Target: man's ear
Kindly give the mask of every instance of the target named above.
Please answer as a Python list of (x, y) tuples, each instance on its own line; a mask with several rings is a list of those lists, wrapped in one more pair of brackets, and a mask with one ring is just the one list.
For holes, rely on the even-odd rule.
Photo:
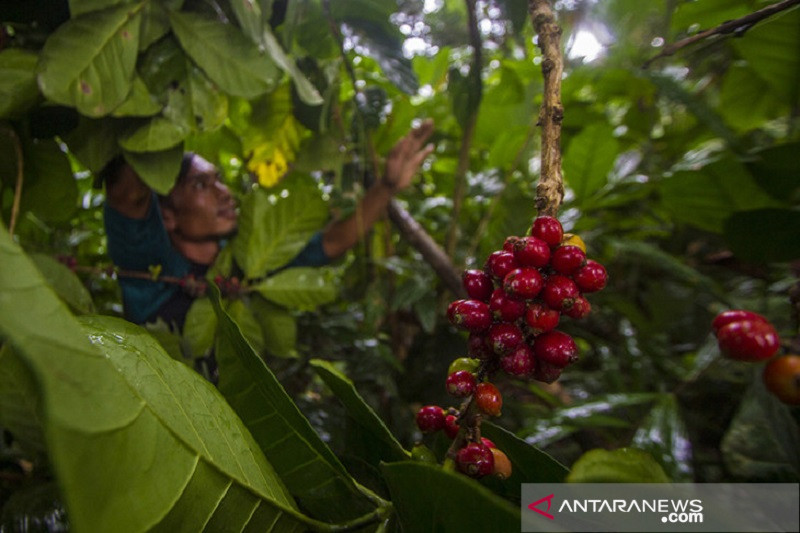
[(170, 232), (174, 231), (177, 225), (176, 213), (175, 213), (174, 209), (168, 206), (162, 205), (160, 207), (163, 221), (166, 229), (169, 233)]

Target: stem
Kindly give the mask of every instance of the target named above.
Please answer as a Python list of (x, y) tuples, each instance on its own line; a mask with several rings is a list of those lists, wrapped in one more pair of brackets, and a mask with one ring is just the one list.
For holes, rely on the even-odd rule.
[(15, 130), (9, 127), (3, 128), (11, 139), (14, 147), (17, 163), (17, 170), (14, 194), (11, 214), (9, 222), (9, 232), (13, 237), (15, 230), (16, 222), (19, 215), (24, 176), (24, 156), (20, 139)]
[(661, 58), (670, 56), (674, 54), (678, 51), (697, 42), (713, 36), (734, 33), (741, 35), (758, 22), (778, 13), (800, 4), (800, 0), (783, 0), (742, 17), (724, 22), (714, 28), (703, 31), (692, 36), (681, 40), (667, 46), (657, 55), (646, 62), (642, 68), (647, 68), (655, 61)]
[(482, 81), (481, 77), (482, 63), (482, 46), (476, 13), (476, 0), (465, 0), (468, 16), (468, 27), (472, 52), (472, 61), (469, 74), (469, 94), (475, 98), (468, 98), (470, 110), (464, 129), (459, 154), (458, 163), (454, 179), (453, 209), (447, 235), (446, 246), (447, 255), (452, 258), (454, 256), (458, 238), (459, 220), (464, 198), (466, 191), (466, 175), (470, 165), (470, 152), (476, 128), (478, 113), (482, 96)]
[(560, 46), (561, 29), (556, 22), (553, 10), (548, 0), (529, 0), (529, 11), (534, 27), (538, 35), (538, 44), (543, 53), (542, 68), (544, 83), (543, 101), (539, 114), (539, 124), (542, 129), (542, 142), (540, 178), (537, 187), (536, 208), (540, 215), (556, 216), (564, 195), (563, 177), (561, 166), (561, 151), (560, 147), (561, 127), (564, 112), (560, 97), (563, 62)]

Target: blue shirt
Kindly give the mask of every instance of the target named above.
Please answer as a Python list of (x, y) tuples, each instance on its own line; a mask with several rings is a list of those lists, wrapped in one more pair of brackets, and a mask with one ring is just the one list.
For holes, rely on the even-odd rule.
[[(119, 269), (147, 273), (150, 267), (161, 265), (160, 276), (184, 277), (190, 273), (203, 275), (208, 266), (193, 263), (182, 255), (172, 246), (162, 218), (157, 196), (153, 193), (148, 211), (143, 219), (135, 219), (124, 216), (106, 203), (104, 207), (104, 220), (109, 256)], [(170, 301), (186, 295), (178, 284), (120, 276), (119, 281), (126, 318), (136, 323), (143, 323), (154, 319), (160, 315), (159, 311)], [(318, 231), (309, 241), (303, 250), (284, 267), (311, 266), (323, 266), (331, 261), (322, 248), (322, 234)], [(185, 316), (185, 309), (180, 316), (167, 316), (167, 321), (175, 320), (181, 330)]]

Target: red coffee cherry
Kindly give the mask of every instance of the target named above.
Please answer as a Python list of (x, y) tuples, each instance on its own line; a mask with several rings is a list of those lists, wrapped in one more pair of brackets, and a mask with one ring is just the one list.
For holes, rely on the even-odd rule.
[(782, 402), (789, 405), (800, 405), (800, 355), (791, 354), (773, 359), (765, 367), (763, 373), (763, 380), (768, 390), (773, 394)]
[(537, 362), (545, 362), (557, 367), (563, 368), (578, 360), (578, 348), (571, 336), (558, 330), (554, 330), (543, 334), (536, 338), (533, 347)]
[(458, 469), (465, 474), (474, 478), (479, 478), (491, 474), (494, 468), (494, 457), (490, 448), (481, 443), (472, 442), (468, 444), (457, 453), (456, 462)]
[(518, 264), (522, 267), (527, 267), (538, 268), (545, 267), (550, 262), (551, 256), (551, 252), (548, 243), (536, 237), (529, 236), (518, 239), (514, 245), (514, 254)]
[(457, 435), (460, 429), (460, 427), (457, 422), (457, 417), (449, 413), (445, 418), (444, 432), (450, 439), (454, 439)]
[(556, 310), (550, 308), (543, 303), (535, 302), (528, 306), (525, 315), (525, 322), (535, 336), (536, 335), (555, 329), (559, 323), (560, 313)]
[(496, 446), (494, 442), (489, 439), (485, 437), (481, 437), (481, 443), (490, 448), (496, 448)]
[(453, 396), (460, 398), (470, 396), (475, 392), (476, 386), (476, 380), (474, 375), (467, 371), (458, 371), (449, 375), (446, 380), (446, 386), (447, 392)]
[(416, 424), (423, 433), (431, 433), (443, 429), (445, 425), (445, 412), (441, 407), (434, 405), (430, 405), (420, 408), (416, 415)]
[(508, 236), (504, 242), (503, 247), (503, 251), (514, 252), (514, 248), (516, 244), (521, 238), (517, 236)]
[(553, 247), (557, 246), (561, 243), (563, 235), (563, 228), (560, 222), (556, 218), (549, 216), (540, 216), (534, 219), (531, 230), (531, 235), (545, 241), (549, 246)]
[(494, 353), (501, 356), (508, 354), (518, 346), (523, 341), (524, 337), (522, 330), (516, 324), (503, 322), (494, 324), (490, 327), (486, 336), (487, 344)]
[(737, 322), (745, 320), (754, 321), (758, 321), (768, 323), (769, 321), (763, 316), (757, 313), (747, 310), (735, 309), (721, 312), (716, 316), (712, 322), (712, 328), (715, 335), (718, 333), (719, 329), (728, 324), (733, 322)]
[(533, 350), (528, 344), (522, 343), (515, 348), (512, 352), (500, 359), (501, 368), (508, 374), (514, 376), (523, 377), (531, 375), (535, 368), (535, 356)]
[(607, 280), (607, 273), (604, 267), (599, 263), (593, 260), (587, 260), (584, 266), (574, 273), (573, 278), (581, 292), (588, 293), (599, 291), (605, 287)]
[(477, 385), (475, 396), (475, 400), (478, 407), (483, 413), (496, 417), (501, 415), (502, 402), (502, 398), (501, 394), (495, 385), (489, 382), (482, 382)]
[(514, 255), (512, 252), (502, 251), (494, 251), (488, 258), (484, 268), (485, 272), (496, 279), (501, 280), (512, 270), (519, 267)]
[(732, 322), (720, 328), (717, 334), (718, 344), (723, 356), (735, 360), (753, 362), (764, 360), (773, 356), (778, 350), (780, 346), (780, 339), (774, 327), (767, 322), (744, 320), (736, 322)]
[(488, 301), (494, 289), (494, 286), (491, 277), (483, 271), (475, 269), (464, 270), (462, 277), (462, 284), (470, 299), (484, 301)]
[(503, 289), (510, 295), (522, 299), (532, 299), (536, 297), (542, 289), (544, 284), (543, 279), (538, 270), (531, 268), (518, 268), (508, 273), (503, 281)]
[(542, 298), (547, 305), (551, 308), (560, 311), (568, 310), (573, 305), (575, 300), (580, 296), (580, 292), (575, 282), (571, 279), (565, 276), (556, 274), (549, 277), (545, 283), (542, 291)]
[(453, 302), (448, 306), (447, 315), (450, 322), (455, 326), (468, 331), (482, 331), (488, 328), (492, 321), (490, 312), (487, 304), (478, 300), (467, 300), (457, 300)]
[(489, 449), (492, 452), (494, 460), (494, 466), (492, 471), (492, 475), (502, 480), (508, 479), (511, 475), (512, 471), (512, 466), (509, 459), (505, 453), (495, 447)]
[(492, 358), (494, 354), (490, 347), (489, 347), (485, 333), (479, 333), (471, 332), (467, 341), (468, 353), (469, 357), (485, 360)]
[(563, 367), (559, 367), (538, 359), (533, 374), (533, 378), (538, 381), (546, 383), (553, 383), (559, 378), (563, 371)]
[(489, 308), (493, 318), (500, 321), (507, 322), (513, 322), (522, 317), (525, 313), (526, 309), (526, 305), (525, 301), (510, 295), (500, 288), (493, 290), (489, 303)]
[(562, 245), (555, 249), (550, 262), (551, 266), (558, 274), (569, 275), (576, 271), (586, 263), (586, 256), (582, 249), (577, 246), (571, 245)]
[(583, 318), (588, 315), (591, 311), (591, 304), (582, 296), (578, 296), (574, 301), (572, 306), (567, 310), (564, 313), (568, 316), (574, 319), (579, 319)]

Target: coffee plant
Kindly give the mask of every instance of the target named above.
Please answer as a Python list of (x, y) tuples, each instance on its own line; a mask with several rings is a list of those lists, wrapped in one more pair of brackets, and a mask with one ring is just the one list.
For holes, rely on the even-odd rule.
[[(709, 0), (700, 1), (388, 0), (35, 0), (0, 4), (0, 491), (0, 530), (90, 531), (199, 530), (519, 531), (523, 482), (797, 482), (800, 477), (798, 406), (800, 346), (800, 187), (797, 155), (800, 144), (800, 9), (797, 1)], [(157, 194), (171, 190), (185, 150), (213, 162), (239, 203), (239, 229), (205, 277), (167, 278), (156, 264), (141, 272), (122, 272), (109, 262), (102, 220), (105, 193), (97, 172), (121, 154)], [(281, 269), (333, 215), (347, 216), (380, 173), (385, 154), (411, 126), (433, 118), (435, 152), (362, 243), (330, 267)], [(159, 322), (140, 327), (124, 321), (117, 281), (123, 275), (178, 285), (196, 297), (180, 333)], [(211, 352), (219, 366), (216, 386), (206, 380)]]

